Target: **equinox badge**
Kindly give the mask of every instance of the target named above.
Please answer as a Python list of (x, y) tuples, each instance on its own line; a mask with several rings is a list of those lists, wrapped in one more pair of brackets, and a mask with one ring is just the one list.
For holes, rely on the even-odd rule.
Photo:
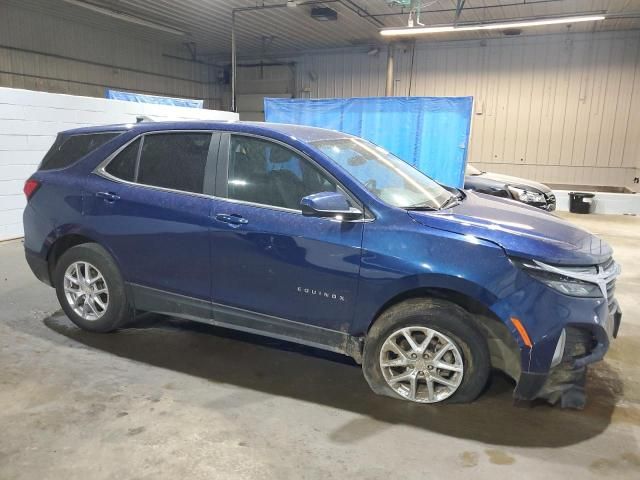
[(314, 289), (306, 288), (299, 286), (297, 288), (298, 293), (301, 293), (306, 295), (310, 295), (322, 297), (327, 299), (332, 300), (343, 302), (345, 301), (345, 296), (334, 293)]

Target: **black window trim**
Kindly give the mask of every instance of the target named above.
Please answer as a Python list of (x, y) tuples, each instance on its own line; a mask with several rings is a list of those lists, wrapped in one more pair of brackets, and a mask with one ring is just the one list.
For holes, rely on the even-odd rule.
[[(241, 135), (279, 144), (310, 162), (331, 179), (343, 190), (349, 198), (363, 210), (363, 218), (352, 220), (339, 220), (327, 217), (326, 220), (350, 223), (367, 222), (375, 221), (375, 215), (346, 187), (331, 173), (307, 155), (289, 144), (267, 136), (248, 133), (224, 130), (199, 130), (161, 130), (141, 133), (128, 141), (111, 154), (94, 169), (93, 173), (111, 181), (128, 185), (218, 200), (301, 215), (302, 211), (287, 208), (250, 202), (228, 198), (227, 194), (228, 166), (231, 135)], [(120, 153), (136, 140), (141, 139), (136, 162), (136, 170), (138, 167), (144, 136), (165, 133), (212, 133), (212, 138), (205, 171), (204, 193), (190, 192), (128, 181), (112, 175), (105, 170), (108, 164)], [(218, 141), (214, 141), (217, 136)]]
[[(61, 167), (48, 169), (43, 169), (43, 171), (52, 172), (63, 170), (71, 167), (77, 164), (86, 157), (100, 148), (101, 148), (117, 138), (124, 133), (126, 133), (126, 130), (112, 130), (108, 131), (80, 133), (75, 134), (71, 133), (67, 134), (63, 142), (59, 147), (60, 148), (72, 138), (84, 136), (107, 135), (116, 135), (94, 149), (83, 155), (67, 165)], [(49, 152), (47, 152), (38, 165), (37, 170), (38, 171), (42, 169), (44, 160)], [(61, 132), (56, 135), (54, 142), (50, 148), (51, 148), (65, 132)]]
[[(339, 220), (342, 222), (366, 222), (374, 220), (374, 217), (360, 200), (331, 173), (306, 154), (288, 143), (266, 136), (246, 132), (222, 131), (219, 154), (219, 159), (217, 165), (215, 192), (216, 198), (234, 203), (287, 212), (302, 215), (301, 209), (294, 209), (230, 198), (228, 196), (228, 168), (229, 164), (231, 136), (242, 136), (254, 138), (279, 145), (307, 161), (334, 182), (342, 191), (354, 204), (358, 205), (363, 212), (363, 218), (352, 220)], [(327, 216), (326, 220), (336, 220)]]
[[(219, 160), (218, 154), (222, 132), (217, 130), (161, 130), (141, 133), (128, 141), (111, 154), (94, 169), (93, 173), (109, 180), (128, 185), (193, 196), (208, 198), (214, 198), (217, 164)], [(203, 181), (203, 193), (192, 192), (146, 184), (137, 182), (141, 154), (144, 143), (144, 139), (147, 135), (166, 134), (172, 133), (190, 133), (211, 134), (211, 140), (205, 166), (205, 175)], [(138, 140), (140, 140), (137, 153), (134, 177), (137, 181), (129, 181), (115, 176), (106, 171), (107, 166), (123, 151)]]

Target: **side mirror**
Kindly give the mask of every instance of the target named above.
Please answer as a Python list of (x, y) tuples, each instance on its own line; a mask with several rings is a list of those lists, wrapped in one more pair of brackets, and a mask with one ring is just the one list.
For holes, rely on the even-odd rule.
[(363, 212), (359, 209), (350, 207), (347, 199), (341, 192), (320, 192), (302, 198), (300, 205), (304, 216), (325, 217), (333, 217), (344, 220), (355, 220), (363, 217)]

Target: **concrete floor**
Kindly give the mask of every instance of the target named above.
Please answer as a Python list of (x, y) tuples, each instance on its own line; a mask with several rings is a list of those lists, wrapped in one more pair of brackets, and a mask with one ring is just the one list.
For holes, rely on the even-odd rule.
[(624, 270), (617, 291), (624, 313), (622, 330), (606, 361), (592, 368), (588, 386), (589, 404), (581, 413), (549, 407), (519, 408), (512, 406), (510, 381), (496, 375), (488, 391), (475, 404), (433, 407), (421, 406), (375, 396), (369, 390), (358, 367), (345, 358), (288, 344), (153, 315), (141, 318), (136, 325), (114, 334), (99, 335), (81, 332), (60, 312), (53, 290), (37, 282), (25, 265), (20, 241), (0, 243), (0, 479), (76, 479), (215, 478), (234, 479), (429, 478), (472, 476), (476, 478), (640, 478), (640, 262), (640, 218), (564, 215), (610, 241)]

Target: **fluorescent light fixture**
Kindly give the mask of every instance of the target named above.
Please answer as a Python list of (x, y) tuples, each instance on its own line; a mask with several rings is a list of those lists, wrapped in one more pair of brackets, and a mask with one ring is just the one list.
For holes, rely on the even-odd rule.
[(428, 34), (463, 31), (492, 30), (497, 30), (528, 27), (563, 24), (586, 22), (603, 20), (607, 17), (603, 15), (589, 15), (587, 16), (561, 17), (553, 18), (537, 19), (480, 24), (453, 26), (455, 25), (448, 25), (428, 27), (385, 28), (380, 31), (381, 35), (386, 36), (411, 36), (423, 34)]
[(92, 3), (79, 0), (63, 0), (67, 3), (90, 10), (94, 12), (98, 13), (131, 23), (176, 35), (183, 36), (187, 34), (186, 32), (164, 25), (149, 21), (139, 17), (130, 14), (96, 5)]

